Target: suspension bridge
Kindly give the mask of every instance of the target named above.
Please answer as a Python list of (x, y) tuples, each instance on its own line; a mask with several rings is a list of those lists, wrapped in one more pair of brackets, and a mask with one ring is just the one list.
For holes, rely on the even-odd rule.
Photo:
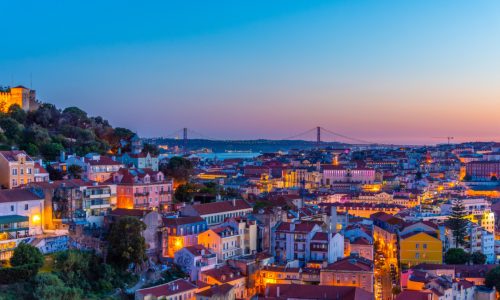
[[(323, 142), (335, 142), (363, 146), (371, 145), (376, 146), (397, 146), (395, 145), (389, 145), (354, 137), (333, 131), (320, 126), (317, 126), (293, 135), (275, 139), (268, 139), (271, 140), (287, 140), (291, 141), (296, 140), (315, 142), (319, 148)], [(227, 139), (216, 138), (199, 132), (189, 128), (181, 128), (170, 133), (162, 137), (164, 139), (174, 139), (183, 140), (183, 144), (186, 146), (189, 139), (194, 140), (194, 139), (216, 141), (232, 141)]]

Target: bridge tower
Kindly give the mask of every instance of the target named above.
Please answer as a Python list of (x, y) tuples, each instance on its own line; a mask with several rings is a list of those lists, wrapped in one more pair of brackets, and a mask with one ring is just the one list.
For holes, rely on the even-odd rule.
[(183, 149), (186, 154), (187, 152), (187, 146), (188, 134), (188, 130), (187, 128), (183, 128), (183, 145), (184, 149)]
[(322, 127), (318, 126), (316, 128), (317, 137), (316, 142), (317, 142), (317, 146), (319, 149), (321, 142), (321, 128)]

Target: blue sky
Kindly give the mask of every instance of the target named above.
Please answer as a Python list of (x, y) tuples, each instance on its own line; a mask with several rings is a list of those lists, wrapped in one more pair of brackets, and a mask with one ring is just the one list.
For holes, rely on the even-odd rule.
[(459, 140), (488, 140), (500, 138), (495, 124), (500, 105), (500, 2), (496, 1), (378, 1), (64, 1), (3, 1), (3, 37), (0, 41), (0, 85), (30, 84), (30, 75), (41, 99), (62, 107), (76, 105), (95, 115), (101, 115), (116, 125), (131, 128), (143, 136), (165, 135), (185, 126), (217, 138), (282, 138), (318, 125), (355, 137), (384, 142), (437, 142), (431, 137), (453, 135)]

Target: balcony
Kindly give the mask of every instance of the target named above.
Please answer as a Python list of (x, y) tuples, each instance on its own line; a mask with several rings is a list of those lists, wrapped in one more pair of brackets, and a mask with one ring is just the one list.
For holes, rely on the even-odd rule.
[(88, 189), (84, 191), (84, 196), (87, 198), (92, 198), (90, 199), (98, 198), (102, 198), (111, 197), (111, 190), (108, 188), (104, 188), (106, 189)]
[(134, 204), (134, 208), (140, 209), (145, 208), (149, 208), (149, 203), (147, 202), (143, 202), (145, 203), (136, 203)]
[(29, 233), (29, 228), (16, 228), (18, 229), (13, 229), (9, 231), (0, 231), (0, 241), (10, 240), (24, 238), (32, 236)]
[(110, 204), (108, 200), (102, 199), (91, 199), (93, 200), (88, 200), (84, 202), (84, 207), (85, 209), (94, 208), (101, 208), (110, 207)]
[(11, 215), (7, 216), (0, 216), (0, 240), (4, 240), (21, 238), (29, 236), (29, 219), (27, 216), (15, 215)]
[(134, 197), (146, 197), (150, 195), (150, 193), (148, 192), (141, 192), (143, 193), (136, 192), (135, 194), (134, 192)]

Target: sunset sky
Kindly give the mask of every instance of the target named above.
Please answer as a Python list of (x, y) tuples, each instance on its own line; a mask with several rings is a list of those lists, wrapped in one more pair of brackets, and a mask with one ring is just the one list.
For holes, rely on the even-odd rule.
[(208, 136), (225, 139), (284, 138), (317, 126), (362, 139), (379, 142), (406, 143), (437, 143), (446, 141), (432, 137), (456, 136), (455, 141), (500, 139), (500, 1), (421, 0), (367, 1), (206, 1), (0, 1), (2, 9), (0, 49), (0, 85), (30, 85), (30, 76), (40, 99), (62, 107), (77, 106), (94, 115), (101, 115), (114, 125), (130, 128), (145, 137), (166, 135), (184, 126)]

